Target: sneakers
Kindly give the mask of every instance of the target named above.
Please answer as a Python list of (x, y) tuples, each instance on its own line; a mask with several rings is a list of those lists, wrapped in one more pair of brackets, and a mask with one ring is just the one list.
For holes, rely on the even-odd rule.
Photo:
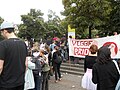
[(56, 82), (63, 80), (60, 78), (57, 80), (55, 80), (55, 83), (58, 83)]
[(61, 81), (63, 79), (59, 78), (58, 80)]
[(57, 83), (59, 81), (57, 80), (54, 82)]

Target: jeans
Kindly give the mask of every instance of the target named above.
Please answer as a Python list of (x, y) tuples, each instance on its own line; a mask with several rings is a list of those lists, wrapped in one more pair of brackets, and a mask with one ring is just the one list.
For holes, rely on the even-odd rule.
[(42, 86), (42, 76), (36, 75), (38, 74), (32, 74), (34, 75), (35, 87), (33, 90), (41, 90)]
[(42, 82), (42, 90), (48, 90), (48, 75), (49, 71), (45, 72), (42, 72), (43, 81)]
[[(59, 76), (60, 79), (61, 77), (60, 67), (61, 63), (57, 64), (54, 64), (53, 66), (55, 74), (55, 80), (59, 80), (58, 79)], [(58, 78), (57, 75), (58, 74)]]

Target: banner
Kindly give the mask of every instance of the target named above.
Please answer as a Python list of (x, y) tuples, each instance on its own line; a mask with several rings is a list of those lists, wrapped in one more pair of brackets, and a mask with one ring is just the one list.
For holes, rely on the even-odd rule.
[(82, 40), (74, 39), (70, 39), (69, 44), (69, 56), (81, 57), (84, 58), (86, 54), (87, 56), (89, 53), (89, 49), (92, 44), (94, 44), (98, 46), (99, 49), (101, 46), (110, 45), (111, 47), (111, 57), (114, 58), (120, 58), (120, 35), (116, 35), (114, 36), (110, 36), (101, 38), (89, 39), (80, 39)]

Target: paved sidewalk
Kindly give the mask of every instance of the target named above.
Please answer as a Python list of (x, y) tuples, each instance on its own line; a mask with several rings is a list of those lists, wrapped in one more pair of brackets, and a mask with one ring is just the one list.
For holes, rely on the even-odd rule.
[(81, 85), (81, 80), (82, 76), (74, 75), (68, 74), (64, 74), (63, 72), (62, 76), (63, 74), (62, 80), (57, 82), (57, 83), (54, 82), (55, 80), (53, 75), (49, 81), (49, 90), (86, 90), (82, 88)]

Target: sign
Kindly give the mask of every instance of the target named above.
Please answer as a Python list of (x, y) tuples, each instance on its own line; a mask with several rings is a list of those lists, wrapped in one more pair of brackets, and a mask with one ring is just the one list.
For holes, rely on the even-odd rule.
[(75, 38), (75, 29), (71, 29), (70, 25), (68, 25), (68, 39), (70, 35), (71, 36), (73, 37), (71, 38)]
[(81, 57), (84, 58), (86, 54), (87, 56), (89, 53), (89, 49), (92, 44), (94, 44), (98, 46), (98, 48), (99, 48), (106, 45), (110, 45), (111, 49), (111, 57), (114, 58), (120, 58), (120, 35), (114, 35), (116, 36), (102, 37), (104, 38), (89, 39), (80, 39), (82, 40), (76, 39), (70, 39), (69, 44), (69, 56)]

